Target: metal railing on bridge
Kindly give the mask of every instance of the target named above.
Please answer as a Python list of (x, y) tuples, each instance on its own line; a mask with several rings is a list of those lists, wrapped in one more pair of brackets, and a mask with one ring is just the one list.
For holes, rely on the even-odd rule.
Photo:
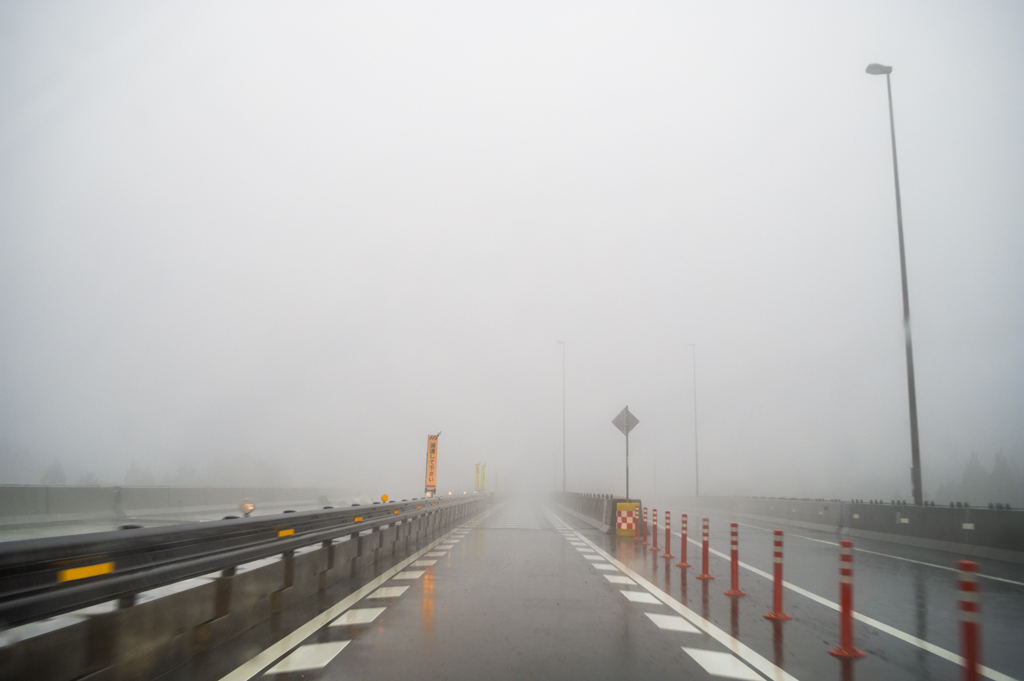
[(430, 498), (339, 508), (176, 525), (170, 527), (125, 529), (105, 532), (0, 543), (0, 626), (12, 627), (117, 599), (129, 606), (137, 594), (187, 579), (229, 570), (249, 562), (291, 552), (318, 543), (329, 544), (333, 539), (437, 514), (480, 503), (487, 497), (477, 495), (452, 499)]

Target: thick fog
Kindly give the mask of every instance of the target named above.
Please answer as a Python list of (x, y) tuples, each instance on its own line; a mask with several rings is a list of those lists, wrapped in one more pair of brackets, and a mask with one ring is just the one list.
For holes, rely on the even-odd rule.
[(626, 404), (641, 421), (630, 437), (631, 492), (650, 495), (693, 493), (695, 344), (701, 493), (910, 498), (910, 440), (894, 186), (885, 77), (864, 74), (868, 62), (890, 63), (902, 194), (925, 494), (957, 479), (973, 453), (988, 467), (1000, 450), (1018, 468), (1024, 459), (1024, 13), (1018, 2), (692, 3), (511, 3), (4, 3), (0, 9), (0, 483), (38, 483), (58, 461), (68, 482), (317, 485), (410, 495), (422, 493), (427, 434), (441, 431), (438, 474), (441, 491), (473, 489), (473, 463), (487, 463), (489, 489), (550, 490), (562, 486), (562, 345), (565, 341), (567, 470), (569, 490), (623, 493), (625, 441), (610, 421)]

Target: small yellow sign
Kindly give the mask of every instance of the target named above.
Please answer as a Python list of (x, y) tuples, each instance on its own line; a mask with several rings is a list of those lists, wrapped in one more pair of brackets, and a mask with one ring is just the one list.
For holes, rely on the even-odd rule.
[(616, 535), (633, 537), (637, 536), (639, 527), (638, 519), (639, 511), (639, 503), (635, 502), (618, 502), (616, 513)]
[(382, 502), (387, 502), (388, 500), (388, 496), (389, 495), (385, 494), (383, 495), (382, 496)]

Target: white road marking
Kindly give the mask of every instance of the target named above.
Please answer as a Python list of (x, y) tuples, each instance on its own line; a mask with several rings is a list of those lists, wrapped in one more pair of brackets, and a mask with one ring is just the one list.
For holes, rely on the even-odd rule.
[(432, 558), (437, 558), (445, 556), (448, 553), (445, 551), (434, 551), (425, 554), (424, 553), (425, 557)]
[(416, 579), (420, 577), (425, 573), (421, 570), (407, 570), (402, 572), (395, 575), (391, 580), (400, 579)]
[(597, 554), (582, 554), (586, 559), (594, 561), (598, 561), (603, 560), (601, 556)]
[[(963, 658), (959, 655), (917, 637), (913, 636), (875, 619), (854, 611), (855, 619), (942, 658), (964, 667)], [(809, 599), (839, 612), (838, 604), (784, 580), (783, 586)], [(1018, 681), (1012, 677), (982, 665), (980, 669), (982, 675), (995, 681)], [(774, 577), (768, 573), (738, 560), (740, 566), (771, 581)], [(731, 560), (730, 556), (709, 547), (709, 552), (723, 559)], [(701, 546), (700, 542), (689, 538), (689, 542), (697, 546)]]
[(384, 606), (374, 608), (354, 608), (347, 611), (338, 618), (330, 623), (330, 627), (361, 624), (365, 624), (371, 622), (385, 610)]
[(617, 568), (609, 564), (605, 563), (594, 563), (592, 564), (596, 569), (602, 570), (617, 571)]
[(434, 559), (429, 560), (418, 560), (410, 564), (414, 567), (427, 567), (435, 565), (437, 561)]
[(406, 586), (391, 586), (387, 587), (381, 587), (367, 597), (368, 598), (395, 598), (400, 596), (410, 587)]
[(747, 646), (728, 634), (711, 622), (701, 617), (660, 589), (652, 584), (622, 562), (614, 558), (581, 535), (577, 535), (593, 546), (595, 550), (603, 555), (608, 562), (616, 566), (623, 572), (631, 577), (641, 586), (663, 603), (685, 618), (696, 627), (702, 630), (770, 679), (777, 681), (797, 681), (797, 679), (772, 663)]
[(683, 650), (711, 675), (724, 678), (735, 679), (743, 681), (762, 681), (762, 677), (736, 657), (728, 653), (685, 647), (684, 645)]
[(629, 600), (636, 603), (655, 604), (659, 603), (658, 599), (651, 594), (645, 591), (641, 591), (621, 590), (620, 592)]
[[(220, 681), (249, 681), (277, 659), (300, 644), (307, 638), (360, 600), (366, 595), (411, 564), (415, 565), (417, 558), (447, 537), (442, 537), (421, 549), (361, 587), (338, 603), (312, 619), (221, 678)], [(432, 564), (437, 561), (428, 561)]]
[(265, 674), (273, 674), (320, 669), (324, 667), (348, 645), (350, 641), (333, 642), (310, 644), (301, 646), (268, 671)]
[(665, 630), (682, 632), (687, 633), (699, 633), (699, 631), (688, 622), (682, 616), (651, 613), (643, 613), (649, 618), (661, 629)]
[(634, 585), (636, 584), (633, 580), (628, 577), (620, 575), (604, 575), (608, 581), (615, 584), (630, 585)]

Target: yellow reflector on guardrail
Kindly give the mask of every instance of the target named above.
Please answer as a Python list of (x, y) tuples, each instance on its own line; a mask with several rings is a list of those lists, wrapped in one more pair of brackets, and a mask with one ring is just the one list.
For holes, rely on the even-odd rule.
[(394, 510), (394, 514), (399, 514), (399, 510)]
[(364, 519), (363, 518), (362, 516), (358, 516), (354, 518), (354, 522), (360, 522)]
[(113, 572), (115, 568), (115, 562), (103, 563), (58, 571), (57, 578), (57, 582), (66, 582), (96, 576)]
[(279, 530), (277, 534), (278, 537), (282, 537), (294, 535), (294, 529), (282, 529), (284, 530)]

